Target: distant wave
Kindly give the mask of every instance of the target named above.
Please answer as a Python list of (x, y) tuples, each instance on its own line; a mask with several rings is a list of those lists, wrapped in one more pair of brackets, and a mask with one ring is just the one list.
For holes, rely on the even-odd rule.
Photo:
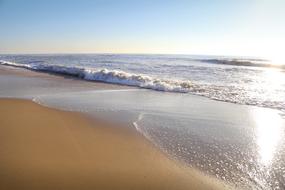
[(166, 79), (162, 79), (140, 74), (129, 73), (124, 71), (103, 69), (96, 69), (77, 67), (69, 67), (60, 65), (34, 64), (21, 64), (10, 62), (4, 61), (0, 61), (0, 64), (3, 65), (23, 68), (36, 71), (47, 72), (58, 74), (68, 75), (86, 80), (93, 81), (97, 81), (109, 83), (133, 86), (161, 91), (175, 92), (179, 92), (186, 93), (190, 91), (192, 87), (192, 83), (189, 81), (174, 80)]
[(226, 65), (243, 66), (261, 67), (271, 67), (276, 68), (285, 69), (285, 65), (275, 65), (270, 63), (266, 60), (260, 59), (226, 59), (222, 58), (224, 59), (195, 59), (196, 61), (209, 63), (220, 64)]

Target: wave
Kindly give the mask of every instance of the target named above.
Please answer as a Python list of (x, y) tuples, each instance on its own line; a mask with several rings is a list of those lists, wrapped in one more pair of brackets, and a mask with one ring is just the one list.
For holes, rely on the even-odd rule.
[(224, 59), (195, 59), (195, 61), (203, 62), (208, 63), (220, 64), (227, 65), (241, 66), (262, 67), (271, 67), (276, 68), (285, 69), (285, 65), (281, 65), (275, 64), (270, 63), (268, 60), (258, 59), (226, 59), (222, 58)]
[(126, 85), (130, 86), (134, 86), (143, 88), (156, 90), (160, 91), (177, 92), (187, 93), (192, 89), (192, 85), (191, 81), (185, 80), (186, 81), (177, 80), (173, 80), (157, 78), (146, 75), (124, 72), (125, 71), (102, 69), (98, 69), (78, 67), (71, 67), (59, 65), (35, 64), (21, 64), (12, 62), (4, 61), (0, 61), (0, 64), (3, 65), (23, 68), (36, 71), (47, 72), (56, 74), (60, 74), (67, 75), (79, 78), (90, 81), (96, 81), (108, 83)]

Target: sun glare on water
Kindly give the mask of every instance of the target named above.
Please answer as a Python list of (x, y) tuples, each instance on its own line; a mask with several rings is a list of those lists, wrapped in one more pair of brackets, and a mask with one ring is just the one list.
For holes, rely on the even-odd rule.
[[(260, 158), (260, 162), (265, 165), (269, 165), (274, 157), (274, 155), (279, 142), (282, 138), (281, 136), (284, 125), (282, 118), (279, 113), (273, 110), (265, 109), (256, 109), (253, 113), (253, 117), (255, 121), (256, 141)], [(264, 93), (263, 96), (269, 96), (276, 99), (283, 99), (283, 97), (279, 97), (277, 93), (273, 93), (282, 88), (285, 83), (285, 75), (278, 70), (273, 69), (269, 69), (264, 72), (264, 76), (266, 83), (262, 83), (261, 85), (265, 85), (268, 90), (268, 94)]]
[(279, 114), (270, 110), (262, 110), (258, 109), (253, 112), (256, 125), (256, 143), (258, 147), (259, 156), (260, 158), (260, 162), (264, 165), (269, 165), (272, 161), (280, 140), (281, 140), (282, 120)]
[(279, 54), (273, 54), (275, 53), (272, 54), (268, 56), (267, 55), (269, 62), (270, 60), (270, 64), (275, 65), (285, 65), (285, 58), (281, 53)]

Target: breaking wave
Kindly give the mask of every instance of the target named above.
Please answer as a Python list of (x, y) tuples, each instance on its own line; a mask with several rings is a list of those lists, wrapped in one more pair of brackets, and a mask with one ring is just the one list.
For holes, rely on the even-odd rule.
[(10, 62), (4, 61), (0, 61), (0, 64), (3, 65), (23, 68), (36, 71), (47, 72), (58, 74), (68, 75), (86, 80), (93, 81), (98, 81), (108, 83), (126, 85), (130, 86), (134, 86), (143, 88), (156, 90), (160, 91), (177, 92), (187, 93), (191, 90), (192, 84), (189, 80), (181, 81), (183, 80), (173, 80), (157, 78), (146, 75), (124, 72), (125, 71), (102, 69), (98, 69), (79, 67), (71, 67), (59, 65), (33, 64), (21, 64)]
[(227, 65), (240, 66), (258, 67), (271, 67), (276, 68), (285, 69), (285, 65), (281, 65), (275, 64), (270, 63), (268, 60), (258, 59), (227, 59), (221, 58), (223, 59), (196, 59), (196, 61), (208, 63), (219, 64)]

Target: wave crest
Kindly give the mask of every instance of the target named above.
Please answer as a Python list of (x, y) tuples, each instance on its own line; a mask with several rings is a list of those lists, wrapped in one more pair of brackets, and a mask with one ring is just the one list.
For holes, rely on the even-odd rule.
[(190, 91), (192, 87), (191, 81), (172, 80), (168, 79), (164, 79), (153, 77), (146, 75), (124, 72), (125, 71), (102, 69), (95, 69), (76, 67), (69, 67), (60, 65), (32, 64), (21, 64), (10, 62), (4, 61), (0, 61), (0, 64), (10, 66), (25, 68), (31, 70), (61, 74), (68, 75), (91, 81), (98, 81), (108, 83), (119, 84), (124, 85), (133, 86), (161, 91), (175, 92), (179, 92), (186, 93)]

